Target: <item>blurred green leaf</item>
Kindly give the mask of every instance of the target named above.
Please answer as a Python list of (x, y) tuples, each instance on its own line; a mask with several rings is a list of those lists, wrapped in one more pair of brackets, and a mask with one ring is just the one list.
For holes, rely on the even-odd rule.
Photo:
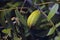
[(41, 22), (42, 23), (47, 21), (47, 19), (42, 19)]
[(57, 27), (52, 27), (49, 31), (47, 35), (47, 36), (50, 35), (51, 35), (55, 32), (56, 28)]
[(55, 27), (59, 27), (60, 26), (60, 22), (56, 24)]
[(13, 8), (19, 6), (20, 4), (21, 3), (17, 2), (10, 7)]
[(16, 15), (19, 19), (22, 24), (26, 26), (27, 24), (25, 18), (24, 20), (24, 16), (22, 16), (20, 12), (16, 9), (15, 12)]
[(42, 9), (46, 6), (44, 5), (40, 7), (42, 8), (40, 9)]
[(14, 40), (21, 40), (22, 38), (17, 37), (16, 33), (15, 35), (14, 33)]
[(53, 27), (50, 29), (47, 35), (51, 35), (55, 32), (56, 28), (60, 26), (60, 22), (58, 23)]
[(47, 17), (48, 22), (53, 16), (54, 16), (57, 11), (59, 7), (58, 3), (57, 5), (56, 3), (51, 9)]
[(10, 1), (10, 3), (7, 3), (7, 6), (11, 7), (13, 5)]
[(6, 15), (6, 11), (4, 11), (0, 13), (0, 22), (4, 27), (5, 25), (5, 20), (4, 16)]
[(19, 40), (21, 39), (15, 36), (14, 39), (15, 40)]
[(11, 28), (8, 28), (1, 31), (4, 33), (9, 34), (11, 33)]
[(60, 36), (56, 36), (55, 39), (56, 40), (60, 40)]
[(10, 2), (11, 3), (7, 3), (7, 6), (11, 7), (9, 8), (14, 8), (19, 6), (21, 4), (19, 2), (15, 2), (14, 4)]
[(26, 33), (25, 35), (27, 38), (30, 34), (31, 33)]
[(24, 16), (22, 16), (20, 12), (19, 12), (17, 8), (15, 11), (16, 16), (18, 17), (20, 22), (24, 25), (25, 33), (28, 32), (27, 22), (26, 21), (28, 20), (25, 20)]

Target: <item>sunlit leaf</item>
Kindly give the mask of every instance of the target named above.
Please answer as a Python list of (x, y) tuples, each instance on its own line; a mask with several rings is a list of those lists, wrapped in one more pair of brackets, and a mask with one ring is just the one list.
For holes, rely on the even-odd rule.
[(34, 10), (28, 18), (27, 20), (27, 24), (30, 28), (32, 28), (30, 27), (35, 25), (37, 21), (40, 16), (40, 14), (41, 14), (39, 10), (35, 10), (35, 12)]
[(53, 16), (54, 16), (57, 11), (59, 7), (58, 3), (57, 5), (56, 3), (51, 9), (47, 17), (48, 22)]

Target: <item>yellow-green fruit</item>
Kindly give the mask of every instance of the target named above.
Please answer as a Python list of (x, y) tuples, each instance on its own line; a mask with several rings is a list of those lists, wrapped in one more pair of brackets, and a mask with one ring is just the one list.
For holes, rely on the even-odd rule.
[(27, 21), (27, 25), (30, 27), (35, 25), (40, 15), (40, 11), (39, 10), (35, 10), (35, 12), (34, 10), (28, 18)]

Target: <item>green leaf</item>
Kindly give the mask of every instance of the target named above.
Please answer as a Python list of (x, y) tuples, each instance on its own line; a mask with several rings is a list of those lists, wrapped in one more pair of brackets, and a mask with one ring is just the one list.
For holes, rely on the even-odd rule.
[(25, 26), (27, 25), (26, 21), (19, 11), (16, 9), (15, 12), (16, 15), (19, 19), (21, 23)]
[(58, 3), (57, 5), (56, 3), (51, 9), (47, 17), (48, 22), (50, 19), (51, 21), (51, 19), (55, 14), (57, 11), (59, 7)]
[(15, 40), (20, 40), (22, 39), (15, 36), (14, 39)]
[(17, 2), (12, 6), (15, 7), (19, 6), (19, 2)]
[(11, 30), (12, 29), (9, 28), (2, 30), (3, 33), (10, 34)]
[(55, 25), (55, 27), (59, 27), (60, 25), (60, 21), (59, 23)]
[(56, 36), (55, 39), (56, 40), (60, 40), (60, 36)]
[(31, 33), (26, 33), (25, 35), (27, 38), (30, 34)]
[(20, 12), (19, 12), (17, 8), (15, 11), (16, 16), (18, 17), (20, 22), (24, 25), (25, 32), (28, 32), (27, 22), (24, 17), (25, 16), (22, 16)]
[(19, 2), (17, 2), (10, 7), (13, 8), (20, 6), (18, 5), (20, 5)]
[(55, 32), (56, 28), (60, 26), (60, 21), (59, 23), (55, 25), (55, 26), (50, 29), (47, 35), (47, 36), (50, 35), (51, 35)]
[(42, 9), (46, 6), (44, 5), (40, 7)]
[(16, 34), (14, 34), (14, 40), (21, 40), (23, 38), (18, 38)]
[(0, 22), (4, 27), (5, 25), (5, 20), (4, 16), (6, 15), (6, 11), (4, 11), (0, 13)]
[(55, 32), (56, 28), (57, 27), (52, 27), (49, 31), (47, 35), (47, 36), (51, 35)]

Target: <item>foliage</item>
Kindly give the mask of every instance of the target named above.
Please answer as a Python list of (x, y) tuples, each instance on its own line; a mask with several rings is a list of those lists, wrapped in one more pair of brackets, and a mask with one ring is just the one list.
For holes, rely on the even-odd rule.
[[(60, 4), (59, 0), (58, 1), (56, 0), (48, 0), (50, 1), (46, 0), (14, 0), (6, 2), (8, 1), (6, 0), (4, 0), (6, 1), (2, 1), (0, 7), (1, 5), (0, 10), (0, 40), (59, 40), (60, 38), (60, 34), (59, 30), (60, 24), (60, 18), (59, 20), (60, 17), (60, 14), (59, 14), (60, 12), (59, 13), (60, 8), (59, 10), (60, 6)], [(2, 6), (3, 2), (5, 3), (3, 7), (3, 4)], [(56, 15), (59, 15), (59, 16), (57, 16), (57, 19), (56, 16)]]

